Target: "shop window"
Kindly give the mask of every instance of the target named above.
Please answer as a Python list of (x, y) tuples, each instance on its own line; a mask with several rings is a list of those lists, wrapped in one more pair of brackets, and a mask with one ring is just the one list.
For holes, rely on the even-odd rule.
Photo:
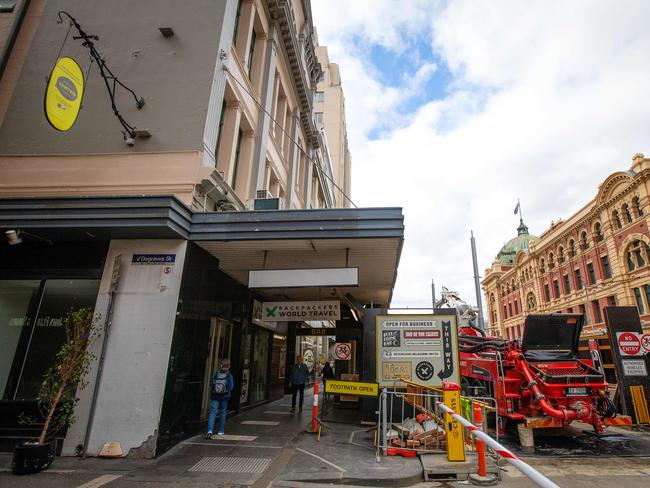
[(584, 230), (581, 234), (581, 241), (582, 249), (585, 250), (589, 248), (589, 244), (587, 232), (585, 231)]
[(633, 219), (628, 205), (626, 204), (624, 204), (622, 208), (623, 213), (625, 217), (626, 223), (631, 223)]
[(593, 315), (595, 318), (595, 323), (600, 323), (603, 321), (602, 317), (602, 313), (599, 305), (599, 301), (597, 300), (593, 300), (592, 303), (592, 307)]
[(612, 277), (611, 267), (609, 261), (608, 256), (606, 255), (601, 257), (601, 262), (603, 269), (605, 279), (608, 279)]
[(575, 269), (574, 274), (575, 281), (575, 285), (578, 290), (583, 288), (583, 285), (581, 273), (580, 269)]
[(556, 299), (560, 297), (560, 292), (559, 283), (557, 279), (555, 279), (554, 281), (553, 279), (553, 284), (554, 298)]
[(597, 243), (603, 241), (604, 237), (603, 233), (602, 232), (602, 227), (601, 225), (598, 221), (594, 226), (594, 232)]
[(642, 298), (641, 289), (637, 287), (638, 288), (634, 288), (634, 291), (639, 315), (644, 315), (645, 311), (643, 302)]
[(595, 270), (593, 264), (594, 263), (589, 262), (588, 264), (587, 262), (587, 267), (589, 282), (590, 286), (595, 284), (597, 280), (596, 279)]
[(619, 213), (617, 210), (614, 210), (612, 214), (613, 219), (615, 224), (618, 229), (622, 228), (622, 224)]
[[(266, 399), (267, 392), (269, 348), (271, 335), (269, 331), (257, 327), (255, 334), (253, 352), (253, 358), (251, 376), (249, 388), (249, 403), (255, 403)], [(306, 349), (301, 352), (306, 362), (309, 366), (309, 354)], [(312, 355), (312, 366), (313, 364), (314, 352), (310, 351)]]
[(2, 280), (0, 284), (0, 391), (3, 399), (8, 400), (13, 398), (13, 392), (11, 386), (11, 379), (19, 374), (22, 361), (30, 330), (31, 321), (30, 312), (30, 304), (34, 303), (39, 293), (40, 280)]
[(569, 276), (568, 274), (564, 274), (563, 277), (564, 284), (565, 294), (569, 294), (571, 292)]
[(576, 257), (575, 242), (572, 238), (569, 242), (569, 256), (572, 257)]
[(640, 217), (644, 216), (644, 213), (641, 206), (639, 197), (635, 197), (633, 200), (634, 206), (638, 217)]
[(99, 287), (99, 280), (57, 280), (45, 280), (40, 306), (31, 331), (23, 364), (20, 371), (17, 390), (14, 395), (14, 399), (28, 400), (36, 399), (43, 375), (51, 365), (61, 345), (65, 340), (64, 318), (70, 310), (86, 307), (94, 308)]

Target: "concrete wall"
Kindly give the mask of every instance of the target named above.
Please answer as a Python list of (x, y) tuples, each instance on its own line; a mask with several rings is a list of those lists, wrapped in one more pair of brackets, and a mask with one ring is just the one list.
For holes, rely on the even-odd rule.
[[(206, 114), (217, 58), (226, 1), (194, 0), (187, 2), (169, 0), (48, 0), (0, 131), (0, 146), (3, 154), (60, 154), (109, 153), (202, 150)], [(145, 107), (139, 112), (130, 94), (119, 88), (116, 93), (119, 110), (131, 125), (151, 131), (151, 139), (139, 139), (134, 147), (125, 146), (120, 133), (122, 128), (112, 111), (108, 94), (96, 65), (92, 66), (87, 82), (82, 110), (74, 127), (68, 133), (61, 133), (50, 127), (43, 114), (43, 98), (46, 82), (68, 27), (67, 21), (58, 25), (56, 13), (64, 9), (79, 21), (86, 32), (100, 36), (95, 45), (115, 75), (147, 101)], [(85, 73), (89, 65), (89, 55), (79, 40), (72, 40), (73, 30), (61, 54), (76, 58)], [(158, 27), (173, 27), (174, 37), (163, 38)]]
[[(104, 318), (107, 316), (108, 294), (115, 256), (122, 255), (119, 287), (114, 300), (112, 324), (108, 338), (107, 349), (91, 435), (87, 451), (89, 455), (96, 455), (106, 442), (119, 441), (125, 454), (137, 457), (154, 457), (155, 448), (173, 331), (187, 242), (182, 240), (115, 240), (110, 244), (95, 311)], [(96, 362), (88, 378), (89, 384), (80, 394), (80, 401), (76, 413), (76, 422), (68, 431), (63, 450), (63, 455), (73, 455), (77, 445), (83, 444), (96, 372)], [(170, 274), (165, 274), (161, 265), (131, 265), (133, 253), (176, 253), (176, 262)], [(99, 358), (100, 341), (95, 344), (95, 353)]]

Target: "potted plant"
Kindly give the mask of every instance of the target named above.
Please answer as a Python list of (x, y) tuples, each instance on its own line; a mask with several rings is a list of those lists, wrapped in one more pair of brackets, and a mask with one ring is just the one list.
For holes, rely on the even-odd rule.
[[(48, 467), (53, 462), (56, 445), (52, 438), (61, 428), (71, 425), (74, 421), (74, 408), (78, 401), (77, 392), (86, 386), (85, 378), (95, 357), (88, 347), (96, 340), (100, 333), (91, 308), (81, 308), (69, 312), (63, 322), (66, 338), (55, 357), (54, 363), (44, 374), (37, 400), (38, 408), (44, 422), (39, 438), (33, 442), (24, 442), (15, 446), (12, 464), (12, 470), (14, 474), (36, 473)], [(34, 424), (35, 420), (21, 414), (20, 422)]]

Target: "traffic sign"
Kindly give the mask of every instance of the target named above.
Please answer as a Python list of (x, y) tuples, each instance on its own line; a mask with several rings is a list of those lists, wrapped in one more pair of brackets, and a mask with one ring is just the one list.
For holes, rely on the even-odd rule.
[(638, 355), (641, 349), (641, 342), (636, 334), (632, 332), (624, 332), (618, 334), (618, 345), (622, 355), (629, 356), (633, 356)]
[(645, 352), (650, 352), (650, 334), (644, 334), (641, 338), (641, 345)]
[(335, 358), (338, 360), (351, 360), (351, 343), (337, 343), (335, 347)]

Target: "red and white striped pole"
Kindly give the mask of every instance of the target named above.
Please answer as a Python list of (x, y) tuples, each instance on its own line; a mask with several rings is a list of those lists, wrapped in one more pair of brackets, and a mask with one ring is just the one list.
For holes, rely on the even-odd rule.
[(319, 386), (318, 379), (314, 383), (314, 387), (313, 391), (314, 395), (313, 397), (312, 420), (312, 432), (317, 432), (318, 428), (318, 406)]
[(477, 427), (463, 417), (452, 410), (441, 402), (436, 402), (439, 408), (450, 415), (464, 426), (471, 434), (479, 438), (492, 448), (500, 455), (537, 485), (543, 488), (561, 488), (542, 474), (526, 463), (521, 459), (482, 431)]

